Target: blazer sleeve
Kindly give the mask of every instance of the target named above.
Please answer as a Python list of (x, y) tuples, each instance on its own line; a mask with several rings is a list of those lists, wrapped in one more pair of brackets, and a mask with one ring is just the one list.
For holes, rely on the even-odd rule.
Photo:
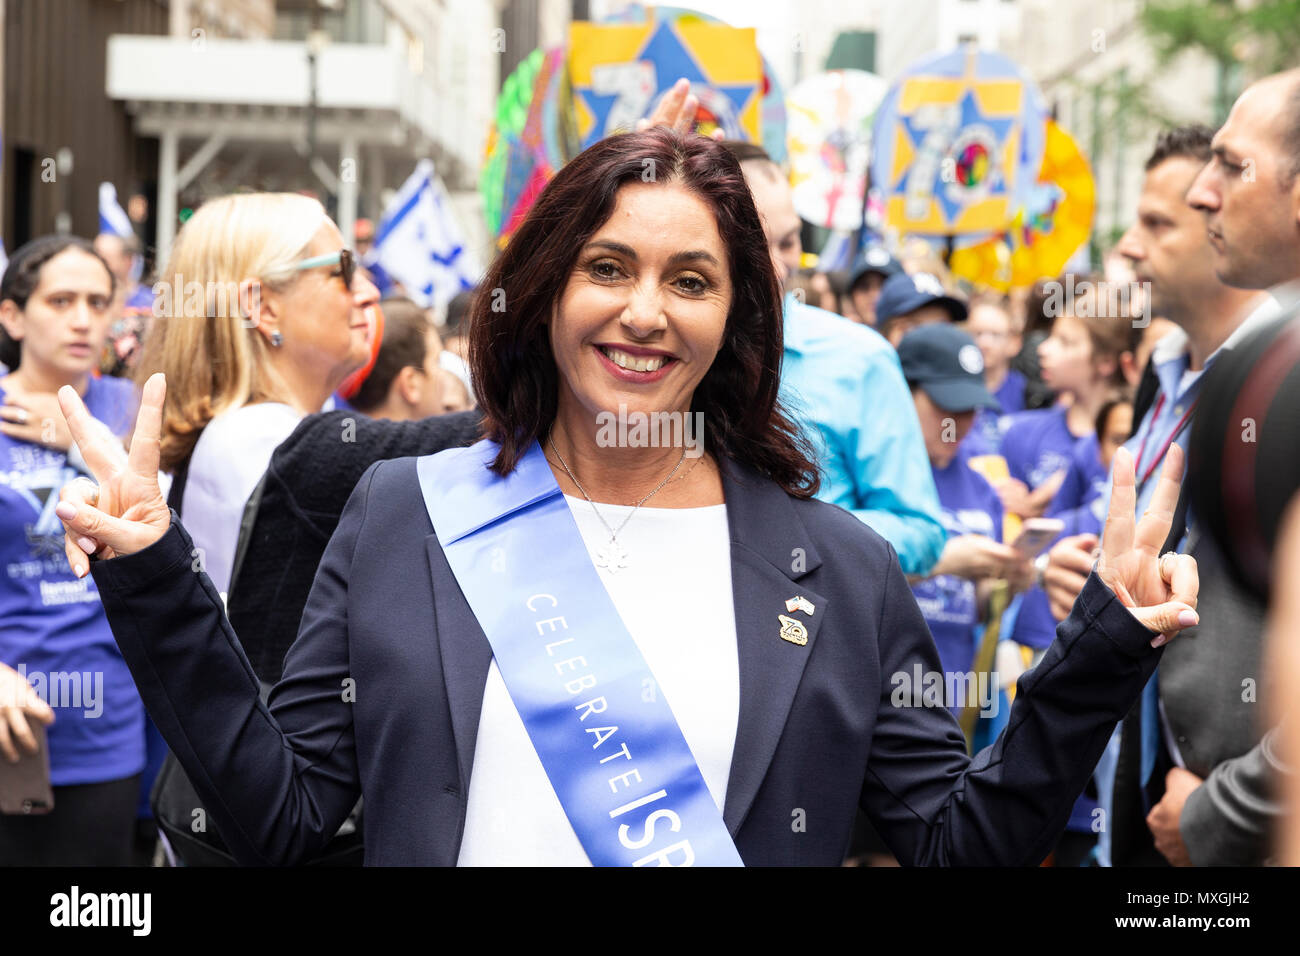
[(1277, 795), (1280, 782), (1293, 772), (1278, 756), (1279, 728), (1273, 728), (1247, 753), (1216, 765), (1201, 785), (1188, 796), (1180, 817), (1180, 832), (1194, 866), (1259, 866), (1270, 857), (1272, 839), (1285, 810)]
[(896, 561), (891, 563), (878, 630), (882, 690), (861, 801), (885, 842), (904, 865), (1038, 865), (1048, 854), (1067, 823), (1074, 800), (1083, 792), (1115, 726), (1137, 697), (1162, 654), (1148, 645), (1155, 635), (1140, 624), (1093, 572), (1039, 665), (1021, 677), (1007, 727), (994, 743), (970, 759), (956, 721), (944, 706), (916, 706), (915, 696), (898, 694), (893, 675), (941, 671), (932, 639)]
[(185, 770), (232, 854), (243, 865), (291, 865), (312, 857), (332, 837), (360, 795), (352, 705), (346, 692), (349, 667), (347, 592), (355, 543), (365, 516), (373, 465), (354, 491), (322, 559), (304, 611), (298, 639), (286, 659), (284, 676), (263, 705), (258, 681), (225, 614), (221, 599), (208, 577), (194, 561), (193, 542), (173, 511), (171, 527), (158, 542), (133, 555), (92, 563), (91, 568), (112, 630), (151, 717)]

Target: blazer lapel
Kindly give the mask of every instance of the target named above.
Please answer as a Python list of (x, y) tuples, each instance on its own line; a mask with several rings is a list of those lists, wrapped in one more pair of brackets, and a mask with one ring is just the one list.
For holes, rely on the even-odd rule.
[(493, 654), (489, 642), (460, 587), (440, 543), (452, 543), (486, 525), (543, 498), (560, 493), (540, 447), (534, 442), (508, 477), (502, 479), (489, 472), (486, 466), (495, 457), (497, 446), (486, 439), (471, 446), (420, 459), (416, 467), (429, 516), (439, 514), (439, 532), (426, 537), (436, 616), (435, 626), (457, 752), (458, 770), (467, 796), (485, 685)]
[[(740, 695), (738, 723), (724, 809), (724, 821), (733, 838), (743, 823), (771, 763), (802, 676), (826, 613), (827, 598), (795, 582), (821, 565), (821, 559), (787, 495), (772, 482), (724, 460), (723, 481), (731, 539), (732, 585), (738, 647)], [(468, 788), (473, 761), (484, 688), (492, 657), (491, 646), (456, 582), (436, 534), (425, 539), (434, 596), (436, 630), (462, 785)], [(788, 609), (786, 601), (801, 595), (814, 609)], [(803, 626), (783, 625), (782, 616)]]
[(434, 630), (437, 637), (448, 704), (454, 733), (461, 784), (467, 797), (485, 685), (492, 658), (491, 646), (458, 585), (436, 535), (431, 533), (426, 539), (433, 588), (435, 615)]
[[(826, 610), (826, 598), (795, 582), (822, 563), (788, 496), (771, 482), (727, 462), (722, 473), (731, 538), (732, 580), (738, 648), (740, 691), (739, 717), (724, 810), (724, 820), (733, 838), (744, 821), (770, 765)], [(782, 617), (798, 622), (807, 634), (804, 645), (784, 638)], [(788, 610), (787, 599), (803, 596), (813, 609)], [(798, 627), (783, 626), (787, 635), (799, 639)]]

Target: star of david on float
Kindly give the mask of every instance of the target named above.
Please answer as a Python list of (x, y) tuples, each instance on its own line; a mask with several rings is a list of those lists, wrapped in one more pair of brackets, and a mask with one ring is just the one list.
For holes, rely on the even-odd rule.
[[(1001, 152), (1006, 146), (1006, 138), (1015, 125), (1015, 117), (996, 117), (980, 111), (979, 101), (975, 99), (975, 91), (968, 88), (962, 98), (961, 108), (956, 125), (957, 140), (974, 140), (978, 145), (978, 134), (986, 130), (994, 147), (991, 155), (984, 158), (987, 165), (987, 189), (984, 194), (990, 196), (1006, 196), (1006, 180), (1002, 174)], [(953, 183), (944, 181), (944, 163), (935, 165), (928, 191), (943, 210), (945, 223), (952, 224), (965, 205), (958, 197), (959, 190), (948, 189)], [(900, 117), (911, 143), (919, 151), (931, 126), (918, 124), (917, 116)], [(917, 172), (918, 164), (908, 165), (894, 186), (899, 190), (905, 190), (908, 178)], [(945, 158), (952, 155), (954, 143), (950, 142), (944, 154)], [(960, 163), (962, 157), (952, 157)]]
[[(647, 113), (681, 76), (691, 83), (693, 90), (707, 108), (710, 104), (705, 101), (709, 90), (721, 95), (722, 101), (729, 109), (732, 116), (718, 118), (729, 136), (746, 138), (739, 128), (739, 118), (758, 89), (752, 84), (721, 85), (714, 82), (680, 38), (671, 21), (660, 21), (633, 57), (631, 62), (647, 62), (652, 65), (655, 89), (648, 106)], [(582, 99), (594, 118), (594, 126), (583, 148), (613, 131), (606, 128), (610, 113), (619, 97), (620, 93), (597, 93), (589, 86), (575, 84), (574, 93)]]
[[(1016, 123), (1016, 117), (993, 117), (982, 111), (972, 89), (968, 87), (961, 100), (955, 141), (948, 143), (944, 155), (962, 163), (964, 157), (952, 156), (956, 142), (968, 142), (976, 149), (983, 148), (981, 133), (985, 133), (993, 148), (983, 160), (982, 178), (986, 178), (984, 197), (1007, 196), (1006, 183), (1002, 171), (1001, 151), (1005, 148), (1008, 136)], [(949, 188), (955, 184), (944, 180), (945, 163), (934, 165), (927, 191), (940, 206), (945, 222), (951, 225), (965, 206), (960, 189)], [(915, 114), (899, 117), (913, 147), (919, 151), (931, 127), (919, 123)], [(893, 186), (900, 191), (911, 185), (908, 179), (923, 168), (920, 164), (909, 164)], [(977, 182), (962, 186), (981, 185)]]

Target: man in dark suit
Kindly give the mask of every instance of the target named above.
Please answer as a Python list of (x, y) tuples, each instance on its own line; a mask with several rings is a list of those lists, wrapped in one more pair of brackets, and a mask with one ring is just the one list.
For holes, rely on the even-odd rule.
[(1201, 624), (1186, 631), (1164, 657), (1159, 668), (1160, 737), (1145, 787), (1141, 784), (1144, 719), (1140, 706), (1125, 718), (1114, 787), (1112, 863), (1116, 865), (1262, 865), (1271, 855), (1271, 838), (1281, 809), (1274, 795), (1278, 775), (1286, 771), (1276, 753), (1276, 729), (1266, 724), (1268, 686), (1260, 667), (1264, 609), (1234, 583), (1214, 542), (1194, 529), (1187, 538), (1186, 550), (1196, 558), (1202, 575)]
[[(1098, 774), (1108, 819), (1098, 840), (1103, 865), (1224, 865), (1261, 864), (1268, 854), (1267, 835), (1278, 812), (1270, 791), (1280, 764), (1273, 755), (1272, 735), (1263, 719), (1259, 668), (1261, 609), (1233, 585), (1212, 545), (1195, 531), (1195, 516), (1182, 513), (1192, 528), (1181, 548), (1199, 560), (1204, 585), (1203, 620), (1161, 664), (1157, 680), (1127, 718)], [(1265, 286), (1228, 280), (1221, 267), (1221, 237), (1208, 235), (1200, 208), (1208, 203), (1228, 210), (1235, 225), (1240, 196), (1230, 189), (1204, 196), (1206, 172), (1221, 162), (1215, 146), (1240, 135), (1242, 114), (1217, 134), (1204, 127), (1181, 127), (1162, 134), (1149, 161), (1136, 219), (1117, 247), (1133, 263), (1138, 280), (1149, 283), (1152, 313), (1169, 318), (1180, 327), (1157, 343), (1150, 362), (1160, 386), (1128, 446), (1139, 456), (1139, 475), (1171, 442), (1186, 447), (1203, 373), (1224, 353), (1277, 313), (1278, 302), (1260, 292), (1278, 276), (1265, 270)], [(1054, 546), (1044, 577), (1056, 616), (1062, 619), (1090, 564), (1095, 540), (1082, 535)], [(1268, 178), (1279, 163), (1261, 147), (1246, 150), (1262, 164), (1256, 175)], [(1167, 546), (1179, 545), (1181, 523)], [(1245, 269), (1242, 274), (1261, 275), (1260, 269)], [(1285, 246), (1275, 251), (1286, 260)]]

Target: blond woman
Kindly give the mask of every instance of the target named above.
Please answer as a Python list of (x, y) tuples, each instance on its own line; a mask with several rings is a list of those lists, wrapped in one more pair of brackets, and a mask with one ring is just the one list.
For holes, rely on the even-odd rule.
[(175, 500), (180, 502), (204, 567), (221, 593), (227, 592), (242, 511), (276, 447), (307, 413), (318, 411), (348, 375), (363, 364), (367, 353), (367, 322), (362, 310), (378, 301), (378, 291), (355, 267), (355, 260), (319, 201), (298, 194), (252, 194), (225, 196), (205, 202), (180, 231), (154, 290), (156, 320), (139, 367), (140, 381), (161, 370), (170, 382), (161, 431), (161, 467), (176, 478)]

